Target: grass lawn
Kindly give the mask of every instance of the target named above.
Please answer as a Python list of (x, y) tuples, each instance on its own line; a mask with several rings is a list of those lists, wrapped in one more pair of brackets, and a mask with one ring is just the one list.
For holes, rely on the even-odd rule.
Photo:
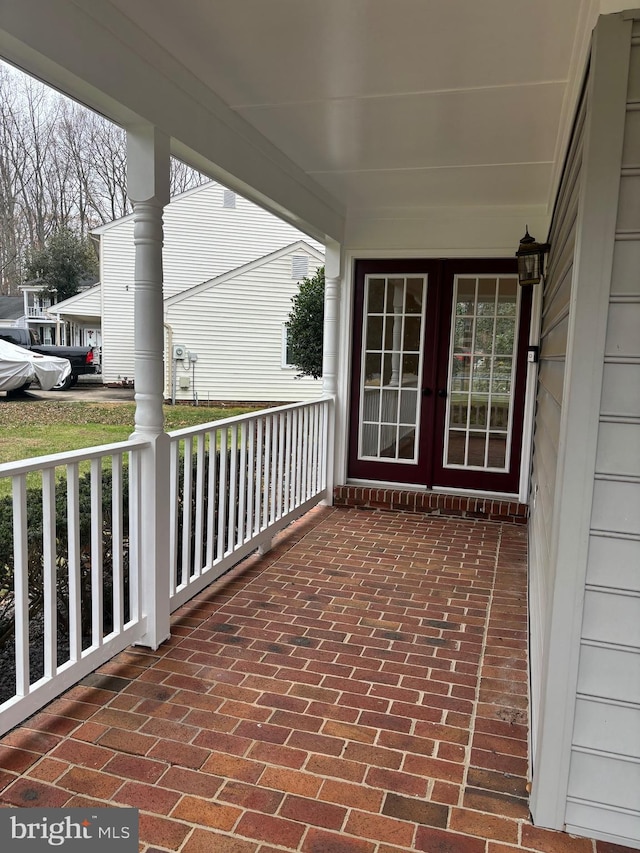
[[(0, 400), (0, 463), (126, 440), (133, 430), (135, 407), (133, 403), (92, 403), (39, 400), (23, 400), (12, 402)], [(176, 405), (165, 407), (165, 421), (167, 431), (183, 428), (238, 415), (256, 409), (233, 407), (197, 407)]]

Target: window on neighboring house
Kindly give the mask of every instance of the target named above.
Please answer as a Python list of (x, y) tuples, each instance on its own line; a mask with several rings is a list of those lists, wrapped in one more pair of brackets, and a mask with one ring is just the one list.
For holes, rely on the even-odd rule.
[(282, 360), (281, 367), (291, 369), (295, 368), (295, 365), (291, 363), (290, 356), (290, 345), (289, 330), (285, 322), (282, 325)]
[(223, 196), (223, 208), (227, 208), (232, 209), (236, 207), (236, 193), (232, 190), (228, 189), (224, 189)]
[(308, 276), (309, 264), (309, 257), (306, 255), (302, 255), (296, 256), (295, 254), (292, 258), (292, 268), (291, 277), (295, 280), (300, 280)]

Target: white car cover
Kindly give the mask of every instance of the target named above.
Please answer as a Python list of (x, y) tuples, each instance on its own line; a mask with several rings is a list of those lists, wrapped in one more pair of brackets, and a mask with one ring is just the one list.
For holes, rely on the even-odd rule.
[(67, 378), (71, 372), (71, 366), (68, 359), (32, 352), (9, 342), (0, 339), (0, 391), (10, 391), (19, 388), (29, 381), (37, 381), (43, 390), (49, 390)]

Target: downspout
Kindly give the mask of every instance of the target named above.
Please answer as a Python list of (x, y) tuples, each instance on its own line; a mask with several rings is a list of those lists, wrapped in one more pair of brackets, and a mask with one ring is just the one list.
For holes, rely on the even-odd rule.
[(165, 353), (165, 388), (168, 392), (168, 396), (171, 400), (173, 406), (175, 403), (175, 387), (174, 389), (175, 380), (174, 375), (173, 360), (170, 356), (173, 351), (173, 331), (172, 327), (168, 322), (164, 321), (164, 327), (167, 337), (167, 343)]

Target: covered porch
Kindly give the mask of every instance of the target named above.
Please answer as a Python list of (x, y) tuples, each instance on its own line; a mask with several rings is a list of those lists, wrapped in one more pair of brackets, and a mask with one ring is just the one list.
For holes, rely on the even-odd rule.
[[(393, 2), (354, 0), (173, 2), (154, 0), (5, 0), (0, 28), (0, 56), (126, 127), (135, 253), (135, 430), (129, 442), (2, 467), (12, 479), (16, 689), (0, 715), (9, 753), (6, 801), (91, 802), (139, 802), (148, 849), (210, 850), (211, 833), (224, 834), (223, 853), (383, 853), (414, 848), (429, 853), (505, 853), (508, 849), (610, 851), (640, 844), (640, 452), (640, 280), (640, 13), (621, 0)], [(163, 421), (163, 211), (168, 202), (171, 154), (326, 244), (322, 398), (200, 430), (166, 434)], [(365, 509), (323, 508), (298, 544), (267, 556), (272, 539), (318, 504), (334, 502), (335, 487), (372, 489)], [(550, 252), (538, 285), (518, 287), (514, 253), (526, 225)], [(390, 489), (425, 507), (437, 490), (444, 518), (379, 510), (378, 493)], [(36, 599), (44, 628), (43, 661), (31, 666), (30, 570), (42, 584)], [(39, 475), (42, 553), (31, 566), (28, 483)], [(481, 501), (512, 503), (515, 519), (529, 515), (527, 560), (524, 525), (472, 517)], [(66, 513), (59, 523), (57, 484), (66, 478)], [(246, 573), (221, 576), (258, 548)], [(62, 543), (64, 604), (56, 602)], [(523, 725), (528, 688), (532, 726)]]
[(174, 613), (171, 638), (155, 651), (131, 646), (2, 739), (0, 754), (2, 802), (15, 806), (81, 806), (128, 805), (140, 808), (140, 850), (219, 851), (223, 853), (273, 853), (277, 850), (310, 853), (398, 853), (409, 850), (455, 853), (506, 853), (517, 850), (612, 853), (615, 846), (532, 827), (528, 814), (526, 525), (431, 514), (351, 507), (317, 507), (278, 535), (269, 554), (251, 556)]

